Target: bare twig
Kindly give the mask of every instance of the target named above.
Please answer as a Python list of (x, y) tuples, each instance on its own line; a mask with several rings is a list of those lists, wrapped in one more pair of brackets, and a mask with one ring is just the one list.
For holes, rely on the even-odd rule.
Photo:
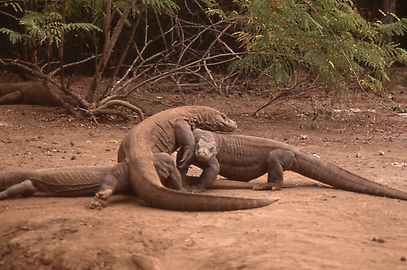
[(92, 114), (94, 114), (100, 111), (106, 110), (108, 108), (115, 106), (120, 106), (125, 107), (131, 110), (136, 112), (139, 116), (140, 120), (143, 121), (144, 119), (144, 115), (141, 109), (133, 105), (128, 102), (119, 100), (111, 100), (105, 104), (91, 111)]
[[(63, 67), (64, 68), (65, 68), (81, 64), (86, 63), (88, 61), (101, 56), (103, 54), (99, 54), (97, 55), (91, 56), (87, 58), (80, 61), (74, 62), (68, 64), (64, 64)], [(59, 66), (58, 68), (48, 74), (49, 77), (52, 77), (62, 69)]]
[(11, 231), (5, 233), (0, 235), (0, 237), (1, 237), (17, 232), (23, 230), (30, 230), (29, 228), (25, 227), (19, 227), (19, 228), (11, 230)]

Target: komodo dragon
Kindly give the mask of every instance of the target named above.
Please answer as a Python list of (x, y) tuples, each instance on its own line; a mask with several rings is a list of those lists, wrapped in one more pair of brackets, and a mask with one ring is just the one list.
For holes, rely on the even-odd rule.
[[(241, 181), (250, 181), (268, 172), (268, 183), (260, 183), (253, 188), (259, 190), (268, 189), (281, 189), (283, 184), (283, 171), (290, 170), (310, 178), (343, 190), (351, 191), (373, 195), (407, 200), (407, 193), (376, 183), (351, 173), (296, 147), (280, 142), (269, 139), (257, 137), (239, 135), (219, 134), (199, 129), (195, 129), (193, 133), (196, 143), (194, 164), (203, 169), (201, 176), (198, 181), (190, 189), (195, 192), (201, 191), (215, 180), (217, 174), (221, 175), (229, 179)], [(185, 169), (181, 170), (181, 175), (185, 175), (189, 166), (186, 164)]]
[[(124, 162), (128, 165), (130, 181), (133, 189), (140, 198), (151, 206), (164, 209), (187, 211), (222, 211), (255, 208), (271, 204), (277, 200), (236, 198), (215, 196), (201, 194), (194, 194), (166, 188), (162, 185), (159, 177), (154, 167), (154, 155), (161, 152), (171, 154), (178, 148), (179, 139), (176, 134), (193, 139), (191, 128), (202, 128), (215, 131), (232, 131), (236, 129), (236, 123), (230, 119), (224, 114), (212, 108), (199, 106), (187, 106), (168, 110), (154, 115), (135, 126), (125, 137), (120, 146), (118, 156), (118, 163)], [(101, 185), (100, 190), (95, 196), (90, 208), (99, 207), (105, 204), (114, 190), (114, 184), (104, 180)], [(193, 157), (194, 141), (192, 146), (180, 149), (181, 163), (189, 164), (188, 160)], [(176, 127), (181, 127), (181, 133), (175, 131)]]
[[(26, 82), (24, 83), (6, 83), (0, 84), (0, 105), (5, 104), (26, 104), (45, 105), (49, 105), (54, 106), (58, 104), (50, 95), (44, 87), (40, 82)], [(71, 97), (65, 94), (60, 90), (53, 86), (52, 90), (57, 92), (60, 97), (71, 104), (76, 104), (79, 103)]]
[[(113, 194), (125, 193), (132, 191), (128, 177), (128, 169), (126, 163), (121, 162), (114, 167), (108, 166), (87, 167), (85, 166), (42, 169), (29, 171), (9, 172), (0, 173), (0, 200), (24, 196), (70, 197), (93, 196), (98, 190), (103, 179), (109, 173), (117, 182), (116, 189)], [(164, 186), (178, 190), (181, 180), (179, 172), (176, 168), (173, 160), (168, 154), (158, 153), (155, 157), (155, 166), (162, 183)], [(254, 185), (250, 183), (223, 180), (217, 181), (207, 188), (220, 189), (251, 189)], [(194, 177), (190, 177), (192, 183)]]
[[(132, 191), (129, 180), (128, 173), (128, 168), (126, 163), (119, 163), (113, 167), (109, 166), (85, 167), (87, 166), (43, 169), (29, 171), (11, 172), (0, 173), (0, 200), (10, 198), (21, 196), (56, 196), (60, 197), (69, 196), (92, 196), (98, 191), (102, 181), (106, 176), (116, 183), (114, 193), (124, 193)], [(176, 169), (174, 161), (169, 154), (161, 153), (157, 153), (155, 157), (154, 165), (163, 185), (170, 188), (181, 189), (181, 178), (178, 170)]]

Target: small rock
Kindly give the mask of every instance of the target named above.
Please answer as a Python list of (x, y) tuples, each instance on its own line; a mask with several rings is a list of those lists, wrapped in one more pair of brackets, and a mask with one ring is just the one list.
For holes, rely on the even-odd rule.
[(400, 260), (403, 261), (407, 261), (406, 257), (402, 256)]
[(385, 242), (384, 239), (380, 238), (375, 238), (375, 237), (371, 240), (379, 243), (384, 243)]
[(307, 135), (300, 135), (300, 139), (303, 140), (307, 140), (308, 139)]
[(72, 160), (76, 160), (76, 156), (72, 156), (71, 159)]
[(385, 152), (384, 154), (384, 151), (380, 150), (379, 153), (380, 156), (384, 156)]
[(361, 158), (362, 157), (361, 153), (356, 153), (355, 157), (356, 155), (356, 158)]

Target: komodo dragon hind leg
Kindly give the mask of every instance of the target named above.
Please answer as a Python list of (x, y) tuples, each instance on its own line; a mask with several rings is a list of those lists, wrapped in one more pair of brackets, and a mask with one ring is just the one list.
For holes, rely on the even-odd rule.
[(256, 184), (253, 188), (255, 190), (278, 190), (282, 188), (283, 184), (283, 172), (290, 169), (294, 163), (295, 159), (295, 156), (293, 152), (288, 150), (282, 149), (275, 149), (277, 150), (270, 151), (267, 157), (266, 161), (268, 173), (268, 178), (267, 183)]
[(29, 196), (35, 194), (37, 191), (37, 189), (30, 180), (26, 180), (22, 182), (12, 186), (5, 190), (1, 192), (0, 193), (0, 200), (21, 196)]
[(87, 206), (92, 209), (99, 209), (104, 206), (112, 194), (120, 192), (124, 192), (131, 189), (130, 184), (128, 172), (128, 167), (126, 163), (122, 162), (115, 165), (112, 169), (104, 178), (100, 186), (99, 192), (96, 193), (94, 197), (92, 202)]
[[(127, 164), (123, 162), (113, 167), (112, 171), (107, 174), (103, 180), (99, 192), (97, 192), (93, 200), (88, 206), (92, 209), (99, 209), (104, 206), (105, 206), (111, 195), (118, 192), (124, 192), (131, 189)], [(170, 155), (166, 153), (159, 153), (155, 155), (154, 165), (160, 178), (162, 184), (167, 187), (178, 190), (182, 190), (182, 185), (181, 174), (177, 169), (174, 161)]]

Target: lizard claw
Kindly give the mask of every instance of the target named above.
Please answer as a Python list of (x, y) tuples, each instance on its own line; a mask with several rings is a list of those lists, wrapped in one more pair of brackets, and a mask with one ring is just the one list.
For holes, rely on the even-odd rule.
[(107, 204), (107, 201), (110, 197), (112, 193), (112, 190), (107, 190), (105, 191), (104, 191), (96, 193), (94, 197), (92, 202), (90, 203), (88, 207), (91, 209), (99, 209), (99, 210)]
[(253, 190), (258, 190), (256, 191), (265, 190), (270, 190), (274, 191), (282, 189), (281, 188), (281, 186), (277, 185), (274, 183), (260, 183), (262, 184), (258, 184), (253, 187)]
[(194, 151), (187, 146), (186, 145), (184, 152), (184, 153), (179, 163), (178, 169), (183, 169), (189, 167), (190, 163), (191, 164), (194, 157)]

